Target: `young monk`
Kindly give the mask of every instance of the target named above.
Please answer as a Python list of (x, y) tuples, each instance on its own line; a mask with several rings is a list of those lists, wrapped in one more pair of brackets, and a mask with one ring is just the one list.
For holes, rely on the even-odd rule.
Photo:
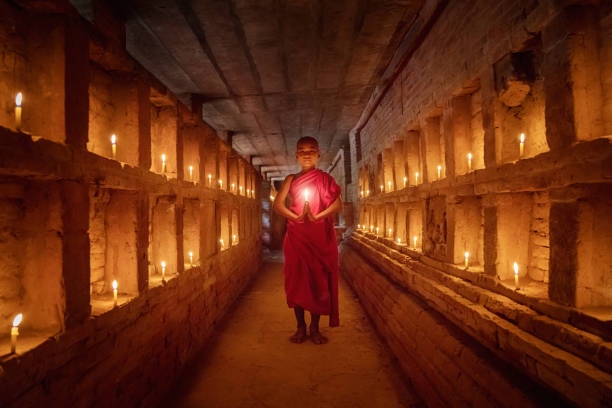
[[(297, 330), (289, 340), (296, 343), (302, 343), (307, 337), (304, 310), (309, 311), (311, 316), (309, 331), (311, 341), (317, 344), (327, 343), (328, 339), (319, 332), (320, 315), (330, 315), (330, 326), (339, 326), (338, 301), (338, 252), (332, 216), (343, 208), (340, 196), (341, 190), (331, 175), (315, 168), (320, 156), (317, 140), (311, 137), (302, 137), (297, 144), (296, 158), (302, 171), (286, 178), (274, 202), (275, 211), (288, 219), (286, 233), (283, 246), (285, 259), (284, 267), (285, 285), (288, 306), (294, 310), (297, 321)], [(286, 197), (290, 199), (287, 207)]]

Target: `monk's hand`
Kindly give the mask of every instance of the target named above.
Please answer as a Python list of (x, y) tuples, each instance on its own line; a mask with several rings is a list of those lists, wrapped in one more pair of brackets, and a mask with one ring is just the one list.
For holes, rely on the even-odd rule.
[(308, 205), (307, 217), (309, 221), (313, 222), (317, 220), (318, 218), (317, 216), (313, 215)]
[(308, 205), (308, 203), (306, 203), (303, 208), (303, 210), (301, 214), (297, 215), (297, 217), (293, 220), (296, 221), (300, 221), (307, 217), (307, 213), (309, 212)]

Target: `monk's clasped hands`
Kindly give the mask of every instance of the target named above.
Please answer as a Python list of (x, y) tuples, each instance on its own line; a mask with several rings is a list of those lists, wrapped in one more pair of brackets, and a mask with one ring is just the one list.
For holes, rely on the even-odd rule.
[(319, 220), (317, 216), (312, 214), (310, 210), (309, 204), (310, 203), (306, 202), (303, 208), (303, 209), (302, 213), (295, 218), (295, 221), (300, 221), (304, 219), (306, 219), (312, 222)]

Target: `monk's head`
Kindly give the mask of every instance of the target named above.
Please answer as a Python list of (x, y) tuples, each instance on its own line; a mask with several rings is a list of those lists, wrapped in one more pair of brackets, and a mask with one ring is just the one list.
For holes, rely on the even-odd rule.
[(308, 170), (315, 167), (320, 157), (319, 147), (316, 139), (312, 137), (301, 137), (297, 143), (296, 158), (303, 170)]

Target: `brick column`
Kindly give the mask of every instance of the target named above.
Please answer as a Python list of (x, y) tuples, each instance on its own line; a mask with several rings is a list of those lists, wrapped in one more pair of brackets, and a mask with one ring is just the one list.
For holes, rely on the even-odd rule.
[(183, 105), (179, 102), (177, 102), (176, 117), (176, 155), (177, 175), (177, 179), (180, 181), (184, 180), (184, 158), (183, 153), (184, 149), (183, 136), (183, 123), (180, 106)]
[(149, 230), (149, 196), (146, 192), (142, 191), (138, 193), (137, 226), (137, 273), (138, 289), (139, 293), (142, 293), (148, 289), (149, 278), (148, 265)]
[(546, 97), (546, 137), (551, 150), (563, 148), (579, 140), (589, 140), (602, 135), (602, 94), (597, 33), (597, 9), (589, 6), (571, 6), (560, 11), (542, 33), (544, 59), (542, 67)]
[(499, 159), (497, 154), (498, 140), (501, 142), (501, 137), (497, 138), (497, 132), (500, 132), (500, 127), (495, 125), (498, 119), (496, 116), (496, 110), (499, 103), (497, 99), (497, 94), (495, 86), (494, 70), (489, 66), (483, 73), (481, 77), (482, 107), (482, 113), (484, 136), (484, 162), (485, 168), (491, 168), (496, 167), (501, 160), (501, 153)]
[(65, 25), (65, 118), (66, 144), (85, 151), (88, 139), (89, 115), (89, 82), (90, 78), (89, 43), (89, 33), (86, 27), (79, 20), (67, 17)]
[(72, 181), (61, 181), (62, 211), (63, 235), (62, 243), (63, 277), (66, 303), (65, 318), (65, 324), (67, 328), (75, 327), (90, 315), (90, 248), (88, 231), (89, 227), (89, 207), (88, 184)]
[(491, 276), (496, 276), (497, 272), (496, 263), (497, 265), (497, 209), (495, 205), (489, 204), (483, 202), (484, 212), (484, 237), (483, 241), (484, 261), (484, 273)]
[(183, 222), (184, 208), (184, 203), (182, 193), (179, 191), (176, 198), (175, 207), (176, 238), (177, 242), (176, 244), (177, 250), (177, 272), (180, 274), (184, 272), (184, 245), (183, 234), (184, 226)]
[(150, 90), (149, 84), (143, 79), (139, 79), (137, 83), (138, 111), (138, 161), (139, 167), (145, 170), (150, 170), (151, 166), (151, 113)]
[(551, 202), (550, 213), (549, 241), (550, 249), (549, 272), (549, 281), (548, 292), (550, 300), (569, 306), (575, 306), (576, 302), (577, 263), (578, 257), (577, 251), (578, 245), (578, 215), (579, 209), (577, 201)]

